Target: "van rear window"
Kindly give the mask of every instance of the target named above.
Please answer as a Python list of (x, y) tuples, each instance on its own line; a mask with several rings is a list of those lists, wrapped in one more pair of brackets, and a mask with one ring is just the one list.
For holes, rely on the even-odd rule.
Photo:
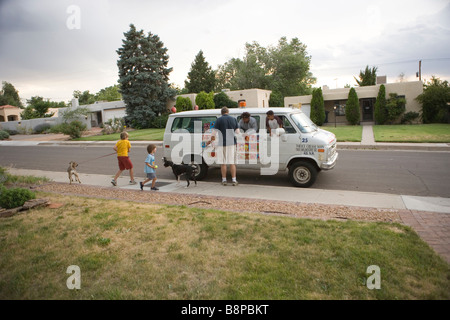
[(204, 133), (209, 130), (213, 128), (217, 119), (217, 118), (213, 116), (209, 116), (207, 117), (179, 117), (174, 119), (173, 124), (172, 122), (171, 132), (175, 132), (178, 130), (186, 130), (190, 133), (194, 133), (195, 123), (196, 122), (201, 122), (202, 133)]

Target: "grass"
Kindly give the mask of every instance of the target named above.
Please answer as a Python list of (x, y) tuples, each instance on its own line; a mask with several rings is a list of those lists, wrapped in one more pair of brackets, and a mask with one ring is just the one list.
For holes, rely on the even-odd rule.
[(339, 142), (361, 142), (362, 138), (362, 126), (340, 126), (334, 127), (330, 126), (326, 126), (324, 127), (320, 127), (323, 129), (332, 132), (336, 135), (338, 143)]
[[(129, 141), (162, 141), (165, 129), (144, 129), (138, 130), (128, 131), (129, 135)], [(120, 140), (120, 133), (114, 133), (116, 134), (103, 135), (84, 137), (73, 140), (76, 141), (113, 141)]]
[[(409, 228), (398, 224), (312, 220), (188, 208), (184, 206), (172, 206), (56, 195), (40, 193), (40, 196), (65, 205), (59, 209), (39, 208), (13, 217), (0, 219), (0, 299), (446, 299), (450, 299), (450, 266), (439, 257)], [(81, 290), (69, 290), (65, 284), (69, 276), (66, 271), (71, 264), (81, 268)], [(369, 265), (378, 265), (381, 271), (381, 290), (369, 290), (366, 286)]]
[(375, 141), (380, 142), (401, 142), (408, 143), (406, 142), (417, 143), (450, 143), (450, 124), (420, 124), (418, 125), (375, 125), (373, 130), (374, 130)]
[(50, 181), (51, 180), (45, 177), (26, 176), (22, 176), (12, 175), (7, 172), (6, 168), (0, 167), (0, 184), (4, 183), (7, 186), (22, 186), (39, 185)]

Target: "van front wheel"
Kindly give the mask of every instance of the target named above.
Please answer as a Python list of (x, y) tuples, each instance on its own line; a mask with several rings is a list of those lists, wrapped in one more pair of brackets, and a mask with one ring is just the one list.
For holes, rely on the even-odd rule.
[(318, 172), (314, 165), (307, 162), (300, 161), (291, 165), (289, 169), (289, 178), (291, 182), (294, 186), (299, 187), (307, 188), (314, 184), (317, 177)]

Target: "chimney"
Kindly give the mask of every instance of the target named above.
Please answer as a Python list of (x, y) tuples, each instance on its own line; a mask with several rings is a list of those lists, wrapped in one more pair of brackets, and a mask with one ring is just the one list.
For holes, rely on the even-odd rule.
[(78, 108), (79, 106), (79, 102), (77, 98), (73, 98), (71, 101), (72, 107), (74, 108)]

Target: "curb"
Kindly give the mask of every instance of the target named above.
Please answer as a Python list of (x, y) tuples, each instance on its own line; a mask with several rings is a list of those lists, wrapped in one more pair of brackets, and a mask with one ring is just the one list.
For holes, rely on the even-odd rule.
[(366, 145), (358, 144), (352, 145), (354, 144), (339, 143), (338, 141), (337, 148), (339, 150), (392, 150), (390, 151), (396, 150), (403, 151), (407, 150), (412, 151), (443, 151), (450, 152), (450, 146), (446, 144), (426, 145), (416, 144), (418, 145), (404, 144), (399, 143), (393, 144), (374, 144)]

